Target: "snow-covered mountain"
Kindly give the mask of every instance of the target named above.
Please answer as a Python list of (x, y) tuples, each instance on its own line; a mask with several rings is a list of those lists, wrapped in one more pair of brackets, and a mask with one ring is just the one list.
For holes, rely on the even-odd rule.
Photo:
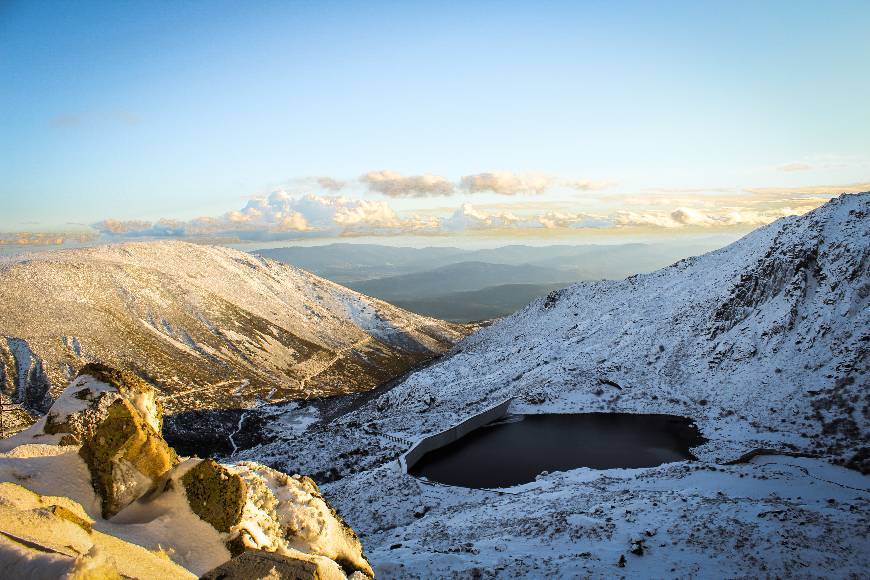
[[(647, 554), (639, 564), (651, 576), (697, 576), (714, 569), (721, 576), (855, 573), (869, 562), (858, 555), (867, 537), (849, 533), (867, 526), (868, 486), (858, 471), (868, 471), (868, 353), (870, 334), (870, 193), (842, 196), (804, 216), (781, 219), (720, 250), (625, 280), (576, 284), (533, 303), (521, 311), (465, 339), (443, 360), (415, 373), (370, 404), (327, 425), (312, 425), (302, 437), (289, 436), (244, 454), (270, 464), (313, 472), (326, 464), (337, 481), (325, 489), (364, 537), (376, 570), (390, 576), (472, 574), (492, 568), (514, 576), (561, 574), (612, 575), (620, 555)], [(638, 470), (575, 471), (549, 475), (509, 493), (432, 486), (402, 473), (394, 460), (406, 447), (394, 441), (413, 440), (442, 429), (513, 396), (512, 411), (522, 413), (607, 411), (669, 413), (695, 418), (708, 443), (694, 450), (700, 464), (679, 463)], [(819, 459), (748, 458), (761, 450), (811, 456)], [(637, 542), (656, 548), (630, 552)]]
[(418, 362), (444, 350), (465, 334), (462, 327), (415, 315), (290, 266), (227, 248), (167, 241), (114, 245), (29, 255), (0, 263), (0, 393), (30, 411), (45, 412), (54, 397), (84, 363), (98, 361), (135, 372), (163, 389), (163, 402), (169, 411), (210, 408), (233, 408), (259, 400), (275, 401), (365, 390), (400, 374)]

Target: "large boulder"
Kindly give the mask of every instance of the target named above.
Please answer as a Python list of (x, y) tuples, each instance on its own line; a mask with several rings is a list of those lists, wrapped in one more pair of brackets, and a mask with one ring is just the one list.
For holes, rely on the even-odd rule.
[(181, 579), (196, 578), (193, 574), (156, 553), (142, 547), (92, 529), (93, 521), (80, 504), (66, 497), (41, 495), (12, 482), (1, 482), (0, 487), (0, 578), (27, 578), (36, 580), (62, 578), (81, 580), (136, 578), (144, 580)]
[(156, 389), (131, 372), (121, 371), (99, 363), (90, 363), (81, 368), (77, 376), (61, 394), (48, 411), (43, 429), (44, 433), (51, 435), (62, 434), (61, 444), (80, 444), (91, 438), (98, 425), (106, 418), (108, 409), (116, 400), (123, 399), (127, 400), (154, 431), (161, 434), (163, 413), (162, 404), (158, 401)]
[(258, 550), (249, 550), (230, 560), (201, 576), (199, 580), (328, 580), (345, 580), (346, 576), (338, 565), (325, 557), (299, 553), (289, 554), (280, 554)]
[(144, 418), (130, 400), (118, 397), (106, 410), (106, 416), (83, 443), (79, 453), (89, 468), (94, 488), (101, 498), (103, 517), (110, 517), (150, 490), (178, 461), (176, 453), (162, 438), (150, 422)]
[[(88, 477), (101, 502), (101, 515), (120, 527), (165, 518), (185, 524), (148, 531), (171, 544), (187, 545), (177, 558), (199, 573), (234, 555), (235, 559), (217, 572), (222, 577), (253, 578), (267, 568), (265, 578), (372, 578), (374, 574), (355, 533), (325, 500), (312, 479), (298, 475), (290, 476), (250, 461), (227, 466), (210, 459), (187, 458), (183, 463), (161, 435), (162, 413), (155, 389), (134, 375), (97, 364), (85, 366), (52, 407), (49, 416), (25, 432), (3, 441), (9, 457), (34, 453), (42, 457), (46, 447), (74, 455), (74, 448), (40, 444), (80, 445), (78, 452), (88, 470), (76, 460), (82, 478)], [(60, 501), (30, 508), (23, 521), (51, 520), (77, 538), (82, 549), (87, 548), (94, 523), (78, 504), (68, 505)], [(210, 538), (200, 552), (178, 538), (197, 527), (196, 539)], [(75, 554), (61, 554), (58, 566), (65, 571)], [(76, 565), (91, 566), (90, 559), (75, 559)], [(5, 548), (0, 544), (0, 569)]]
[[(233, 467), (248, 484), (250, 500), (246, 507), (260, 517), (259, 521), (266, 520), (266, 525), (277, 524), (279, 535), (290, 548), (327, 557), (337, 562), (348, 574), (357, 571), (373, 578), (374, 573), (364, 554), (361, 542), (351, 527), (345, 523), (323, 497), (316, 483), (309, 477), (298, 475), (291, 476), (253, 462), (241, 462)], [(260, 514), (265, 514), (268, 518), (263, 518)]]
[(201, 460), (192, 467), (187, 460), (166, 477), (166, 483), (157, 490), (183, 488), (191, 510), (225, 536), (226, 545), (232, 555), (238, 556), (250, 550), (258, 550), (292, 556), (300, 553), (327, 558), (337, 564), (346, 574), (373, 577), (374, 573), (363, 552), (361, 543), (354, 532), (325, 500), (315, 482), (307, 477), (296, 475), (290, 476), (253, 462), (243, 462), (233, 465), (222, 465), (210, 460)]
[(188, 502), (193, 512), (220, 532), (227, 533), (240, 523), (247, 498), (247, 485), (239, 475), (211, 459), (207, 459), (202, 461), (183, 475), (181, 479)]

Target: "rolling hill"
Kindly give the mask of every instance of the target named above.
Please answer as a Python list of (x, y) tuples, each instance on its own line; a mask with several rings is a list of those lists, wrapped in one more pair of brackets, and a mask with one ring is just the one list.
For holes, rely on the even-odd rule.
[(262, 400), (271, 402), (366, 390), (398, 375), (423, 360), (445, 350), (466, 332), (463, 327), (413, 314), (293, 267), (227, 248), (165, 241), (115, 245), (36, 254), (0, 262), (0, 395), (16, 404), (19, 422), (31, 421), (30, 414), (44, 412), (60, 389), (86, 362), (102, 362), (134, 372), (160, 388), (163, 402), (170, 412), (194, 409), (245, 407)]

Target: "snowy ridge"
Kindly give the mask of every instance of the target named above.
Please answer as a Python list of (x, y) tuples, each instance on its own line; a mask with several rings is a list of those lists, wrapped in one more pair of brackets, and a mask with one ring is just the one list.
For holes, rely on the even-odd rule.
[(577, 284), (535, 302), (518, 313), (465, 339), (452, 357), (410, 377), (381, 401), (381, 415), (425, 409), (424, 429), (468, 408), (518, 395), (534, 408), (585, 411), (615, 410), (671, 412), (695, 417), (708, 431), (746, 423), (759, 439), (787, 442), (806, 451), (860, 461), (869, 422), (865, 408), (870, 320), (870, 194), (843, 196), (805, 216), (786, 218), (752, 233), (728, 247), (700, 257), (683, 260), (663, 270), (618, 281)]
[[(27, 407), (38, 412), (47, 408), (38, 393), (56, 395), (74, 372), (86, 362), (97, 361), (135, 371), (164, 389), (169, 410), (246, 406), (259, 399), (282, 400), (364, 390), (393, 377), (423, 359), (443, 351), (466, 333), (464, 328), (414, 314), (360, 294), (296, 268), (227, 248), (169, 241), (112, 245), (23, 256), (0, 264), (0, 334), (9, 348), (0, 347), (0, 391), (20, 403), (40, 401)], [(21, 381), (22, 369), (30, 369), (27, 375), (46, 380)], [(35, 360), (19, 355), (24, 344)]]
[[(525, 309), (463, 340), (446, 358), (414, 374), (370, 404), (328, 425), (312, 425), (302, 437), (291, 435), (241, 454), (274, 466), (320, 474), (326, 494), (361, 535), (379, 577), (725, 577), (858, 577), (870, 564), (866, 551), (870, 492), (866, 474), (868, 457), (867, 349), (870, 344), (870, 193), (842, 196), (804, 216), (781, 219), (720, 250), (626, 280), (577, 284), (530, 304)], [(516, 397), (510, 411), (522, 413), (611, 411), (665, 413), (693, 417), (709, 442), (693, 451), (700, 461), (672, 463), (649, 469), (576, 470), (542, 475), (534, 483), (498, 492), (431, 485), (402, 473), (395, 459), (407, 449), (380, 434), (411, 440), (443, 430), (509, 397)]]

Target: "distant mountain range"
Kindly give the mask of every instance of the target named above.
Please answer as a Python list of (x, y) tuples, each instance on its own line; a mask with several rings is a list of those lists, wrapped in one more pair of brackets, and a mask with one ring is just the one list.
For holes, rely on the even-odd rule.
[(578, 280), (619, 279), (665, 266), (685, 257), (717, 248), (723, 244), (722, 239), (710, 238), (691, 242), (649, 244), (528, 246), (512, 245), (489, 249), (472, 250), (438, 247), (417, 248), (345, 243), (308, 247), (291, 247), (255, 251), (260, 255), (304, 268), (334, 281), (424, 315), (462, 322), (500, 317), (514, 312), (536, 298)]
[(507, 316), (532, 301), (551, 292), (565, 287), (569, 283), (557, 284), (504, 284), (471, 291), (446, 293), (432, 298), (410, 299), (396, 298), (392, 303), (405, 309), (428, 316), (450, 321), (481, 321)]
[(198, 409), (245, 407), (259, 400), (274, 402), (366, 390), (395, 377), (425, 359), (444, 351), (467, 332), (465, 327), (419, 316), (290, 266), (228, 248), (166, 241), (126, 244), (34, 254), (0, 262), (0, 396), (16, 405), (18, 422), (33, 421), (29, 414), (44, 412), (59, 391), (84, 363), (98, 362), (133, 371), (161, 389), (163, 403), (170, 412)]
[(570, 273), (553, 268), (531, 265), (512, 265), (481, 262), (461, 262), (425, 271), (353, 283), (348, 285), (360, 292), (379, 297), (388, 301), (430, 299), (452, 293), (474, 291), (489, 287), (510, 284), (532, 284), (539, 285), (569, 283), (572, 277)]
[(722, 238), (709, 238), (698, 240), (673, 243), (598, 245), (553, 245), (543, 246), (511, 245), (488, 249), (470, 250), (451, 247), (433, 247), (415, 248), (368, 244), (340, 243), (317, 246), (302, 246), (257, 250), (253, 253), (302, 268), (342, 284), (425, 271), (462, 262), (480, 262), (510, 265), (530, 265), (567, 270), (578, 279), (616, 279), (665, 266), (681, 258), (715, 249), (725, 244)]

